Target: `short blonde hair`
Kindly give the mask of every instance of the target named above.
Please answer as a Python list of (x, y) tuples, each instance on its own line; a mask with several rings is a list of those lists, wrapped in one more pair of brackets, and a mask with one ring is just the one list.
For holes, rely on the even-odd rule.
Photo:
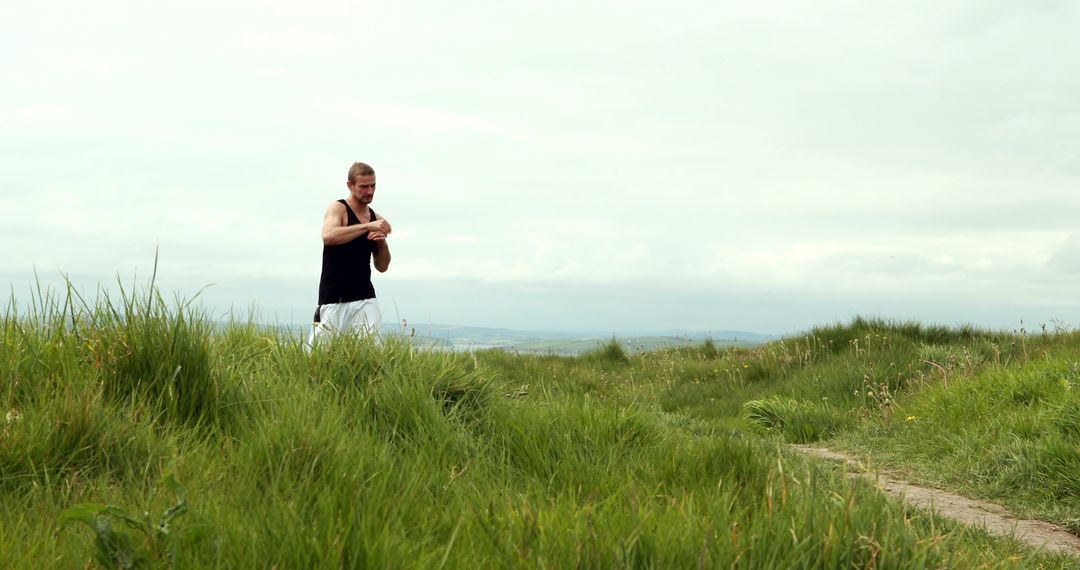
[(355, 162), (350, 168), (348, 172), (348, 182), (355, 182), (356, 178), (362, 176), (374, 176), (375, 173), (371, 166), (362, 162)]

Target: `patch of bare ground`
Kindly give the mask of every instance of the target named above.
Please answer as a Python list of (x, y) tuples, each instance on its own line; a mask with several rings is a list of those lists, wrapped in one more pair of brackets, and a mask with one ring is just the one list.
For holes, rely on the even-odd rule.
[(1013, 536), (1037, 548), (1080, 556), (1080, 538), (1058, 526), (1041, 520), (1024, 519), (1013, 516), (1003, 506), (987, 501), (968, 498), (951, 492), (910, 483), (885, 472), (869, 472), (859, 460), (849, 455), (825, 448), (794, 444), (794, 448), (812, 457), (842, 462), (848, 467), (848, 477), (860, 477), (873, 481), (885, 492), (912, 505), (933, 511), (940, 515), (968, 524), (982, 527), (992, 534), (1006, 536)]

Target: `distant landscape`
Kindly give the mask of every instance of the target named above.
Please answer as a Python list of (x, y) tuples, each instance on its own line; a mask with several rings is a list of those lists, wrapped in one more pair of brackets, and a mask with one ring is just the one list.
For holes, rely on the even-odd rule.
[(510, 351), (529, 353), (572, 355), (595, 350), (615, 339), (629, 352), (646, 352), (659, 349), (690, 346), (710, 340), (718, 346), (747, 348), (759, 345), (777, 338), (771, 335), (735, 330), (700, 331), (674, 330), (628, 335), (614, 333), (604, 334), (575, 333), (554, 331), (531, 331), (497, 328), (435, 324), (409, 324), (404, 330), (398, 325), (389, 324), (382, 327), (385, 333), (411, 335), (415, 338), (430, 342), (435, 347), (458, 350), (504, 349)]

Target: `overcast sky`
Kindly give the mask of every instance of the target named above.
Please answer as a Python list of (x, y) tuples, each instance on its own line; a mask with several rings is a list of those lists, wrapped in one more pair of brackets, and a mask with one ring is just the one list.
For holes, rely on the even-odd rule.
[(202, 301), (216, 312), (255, 305), (264, 321), (306, 322), (315, 306), (320, 267), (322, 214), (331, 201), (346, 196), (346, 170), (355, 159), (373, 164), (379, 181), (373, 207), (393, 224), (391, 270), (373, 279), (388, 320), (535, 329), (623, 332), (687, 329), (790, 333), (859, 314), (1011, 329), (1058, 321), (1080, 326), (1080, 2), (1045, 0), (739, 2), (537, 1), (389, 2), (143, 1), (25, 2), (8, 7), (0, 27), (0, 280), (25, 299), (35, 270), (48, 283), (67, 273), (83, 288), (148, 274), (160, 248), (159, 285), (187, 296), (209, 284)]

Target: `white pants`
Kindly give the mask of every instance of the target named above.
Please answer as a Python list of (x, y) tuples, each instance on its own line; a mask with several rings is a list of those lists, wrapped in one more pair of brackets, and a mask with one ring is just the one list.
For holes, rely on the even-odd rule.
[(308, 347), (313, 346), (318, 338), (339, 333), (352, 333), (362, 335), (377, 335), (383, 318), (377, 299), (368, 299), (344, 303), (324, 304), (319, 307), (320, 322), (313, 324), (308, 341)]

